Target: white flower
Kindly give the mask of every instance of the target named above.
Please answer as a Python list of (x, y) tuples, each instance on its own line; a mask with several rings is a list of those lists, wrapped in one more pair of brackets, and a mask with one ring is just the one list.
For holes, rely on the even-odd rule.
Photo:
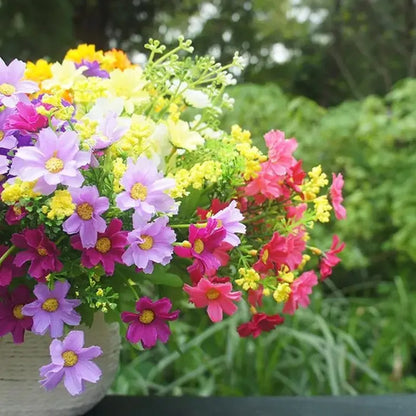
[(188, 104), (196, 108), (203, 108), (208, 107), (211, 103), (209, 98), (207, 94), (201, 91), (192, 89), (188, 89), (183, 92), (183, 94), (184, 98), (187, 104)]

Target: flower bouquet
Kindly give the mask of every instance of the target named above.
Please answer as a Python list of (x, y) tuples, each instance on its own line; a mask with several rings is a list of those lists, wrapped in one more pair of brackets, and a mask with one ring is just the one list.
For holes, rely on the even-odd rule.
[(128, 341), (146, 349), (168, 341), (170, 334), (169, 322), (204, 309), (213, 323), (236, 312), (239, 304), (246, 302), (250, 305), (251, 319), (236, 328), (241, 337), (256, 336), (283, 323), (285, 314), (292, 314), (300, 307), (307, 307), (312, 288), (330, 275), (344, 246), (335, 234), (331, 247), (317, 248), (310, 243), (310, 231), (316, 222), (329, 223), (332, 209), (338, 219), (346, 217), (342, 202), (343, 175), (333, 175), (331, 184), (319, 165), (306, 173), (294, 155), (297, 143), (294, 138), (286, 139), (283, 131), (273, 130), (265, 134), (266, 154), (254, 146), (249, 132), (236, 125), (228, 132), (220, 127), (220, 115), (234, 104), (224, 89), (235, 82), (231, 70), (242, 65), (238, 53), (229, 65), (220, 65), (212, 57), (193, 57), (191, 42), (180, 38), (177, 47), (169, 50), (154, 39), (144, 46), (150, 51), (145, 67), (132, 64), (122, 50), (96, 51), (94, 45), (82, 45), (68, 51), (62, 63), (12, 61), (8, 65), (0, 58), (0, 199), (0, 337), (11, 336), (16, 344), (23, 343), (26, 331), (50, 338), (50, 360), (40, 368), (40, 384), (49, 391), (62, 381), (71, 396), (83, 393), (86, 382), (97, 383), (102, 373), (93, 360), (102, 353), (100, 345), (84, 345), (84, 333), (76, 328), (80, 324), (91, 325), (95, 312), (102, 312), (108, 322), (120, 321)]

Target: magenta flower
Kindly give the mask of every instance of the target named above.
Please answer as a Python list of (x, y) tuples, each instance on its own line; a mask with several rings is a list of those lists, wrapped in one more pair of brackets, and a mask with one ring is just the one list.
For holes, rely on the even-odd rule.
[(130, 157), (127, 161), (127, 169), (120, 182), (123, 186), (125, 190), (118, 195), (116, 199), (117, 206), (123, 211), (133, 208), (140, 213), (145, 220), (149, 220), (154, 213), (159, 212), (167, 213), (175, 211), (176, 207), (175, 202), (165, 191), (174, 187), (175, 181), (170, 178), (164, 178), (162, 173), (158, 172), (155, 162), (149, 159), (144, 156), (140, 156), (134, 164)]
[(16, 105), (16, 113), (10, 115), (4, 127), (6, 129), (15, 129), (22, 130), (25, 132), (37, 132), (43, 128), (47, 127), (48, 123), (47, 117), (38, 113), (35, 106), (31, 103), (27, 104), (21, 102)]
[(97, 243), (98, 233), (103, 233), (106, 228), (106, 222), (100, 215), (106, 211), (109, 207), (109, 200), (105, 197), (100, 197), (96, 186), (87, 186), (77, 189), (73, 188), (69, 190), (71, 194), (73, 202), (77, 206), (74, 212), (62, 225), (64, 231), (69, 234), (74, 234), (79, 232), (82, 245), (83, 248), (90, 248), (95, 247)]
[(294, 314), (299, 306), (305, 308), (309, 305), (310, 301), (309, 296), (312, 292), (312, 287), (318, 284), (318, 280), (316, 275), (314, 271), (307, 271), (302, 274), (290, 285), (291, 291), (289, 298), (286, 302), (283, 308), (283, 313)]
[(46, 275), (52, 272), (58, 272), (62, 270), (63, 266), (58, 257), (60, 253), (56, 246), (45, 234), (43, 225), (42, 225), (35, 229), (25, 229), (21, 234), (13, 233), (11, 240), (15, 246), (23, 250), (17, 253), (14, 260), (14, 265), (21, 266), (27, 262), (31, 262), (28, 272), (28, 274), (38, 280), (44, 279)]
[(219, 211), (211, 217), (217, 221), (217, 227), (223, 227), (226, 231), (226, 235), (223, 242), (227, 243), (235, 247), (239, 245), (241, 241), (240, 240), (235, 233), (240, 233), (244, 234), (246, 231), (246, 226), (240, 222), (244, 219), (244, 218), (239, 209), (236, 207), (237, 203), (234, 199), (227, 207)]
[(333, 235), (333, 240), (330, 249), (326, 252), (324, 252), (321, 260), (319, 266), (320, 268), (321, 280), (323, 280), (332, 274), (332, 270), (341, 260), (336, 254), (340, 253), (345, 247), (345, 243), (343, 242), (337, 247), (340, 242), (338, 235)]
[[(22, 276), (24, 272), (23, 268), (17, 267), (14, 263), (15, 256), (10, 254), (2, 263), (0, 266), (0, 286), (7, 286), (11, 283), (12, 278)], [(0, 245), (0, 258), (10, 248), (4, 245)]]
[(28, 287), (24, 285), (16, 287), (10, 295), (4, 287), (0, 294), (3, 299), (0, 303), (0, 337), (10, 333), (12, 334), (14, 343), (20, 343), (24, 342), (24, 332), (31, 329), (33, 321), (32, 317), (24, 315), (22, 312), (22, 308), (33, 300), (33, 296)]
[(203, 228), (199, 228), (192, 224), (189, 226), (189, 239), (190, 247), (181, 246), (177, 246), (173, 249), (177, 255), (181, 257), (192, 257), (199, 260), (205, 269), (206, 274), (213, 274), (221, 264), (220, 259), (216, 256), (215, 251), (221, 244), (226, 236), (226, 231), (224, 227), (217, 228), (218, 222), (212, 218), (208, 218), (206, 227)]
[(79, 235), (71, 236), (71, 244), (74, 249), (82, 251), (81, 263), (85, 267), (92, 268), (101, 263), (107, 275), (111, 275), (114, 273), (115, 263), (123, 263), (122, 259), (122, 255), (127, 244), (127, 231), (122, 231), (123, 222), (118, 219), (112, 219), (106, 230), (102, 233), (98, 233), (97, 241), (94, 247), (90, 248), (84, 248)]
[(136, 311), (139, 313), (121, 312), (121, 320), (129, 324), (126, 336), (127, 340), (133, 343), (141, 342), (144, 348), (150, 348), (154, 346), (159, 338), (162, 343), (166, 343), (171, 333), (168, 324), (164, 321), (169, 321), (176, 320), (179, 315), (179, 310), (169, 312), (172, 306), (171, 301), (166, 297), (153, 302), (149, 297), (141, 297), (136, 303)]
[(130, 245), (122, 256), (123, 263), (129, 266), (134, 264), (144, 272), (148, 274), (153, 272), (154, 263), (158, 263), (164, 265), (168, 264), (171, 260), (173, 252), (173, 248), (172, 244), (176, 240), (176, 236), (173, 230), (167, 226), (168, 221), (168, 217), (161, 217), (150, 223), (145, 224), (141, 223), (139, 213), (135, 213), (133, 217), (133, 225), (135, 229), (129, 233), (127, 238)]
[(28, 214), (28, 212), (24, 206), (20, 206), (16, 204), (10, 206), (7, 211), (5, 215), (5, 221), (6, 221), (8, 225), (13, 225), (18, 224), (21, 220), (23, 218)]
[(24, 181), (32, 181), (37, 180), (34, 190), (43, 194), (47, 195), (51, 193), (56, 189), (58, 184), (61, 184), (73, 187), (80, 187), (84, 180), (79, 168), (89, 163), (91, 158), (90, 152), (79, 151), (79, 139), (77, 135), (74, 131), (66, 131), (58, 136), (50, 127), (40, 130), (38, 139), (34, 146), (27, 146), (19, 148), (14, 157), (9, 174), (17, 176)]
[(66, 281), (56, 281), (54, 287), (51, 291), (46, 284), (38, 283), (33, 290), (37, 300), (24, 306), (22, 310), (24, 315), (33, 316), (33, 323), (32, 332), (43, 336), (49, 328), (52, 339), (53, 338), (61, 337), (63, 334), (64, 323), (68, 325), (80, 325), (81, 316), (73, 309), (81, 304), (81, 301), (77, 299), (65, 299), (71, 285)]
[(45, 378), (39, 383), (48, 391), (54, 389), (64, 378), (64, 385), (68, 392), (73, 396), (82, 393), (85, 389), (84, 380), (89, 382), (96, 383), (100, 378), (102, 373), (99, 367), (94, 363), (91, 360), (101, 355), (102, 351), (100, 347), (94, 346), (83, 348), (84, 344), (84, 331), (71, 331), (62, 341), (55, 339), (50, 343), (50, 349), (51, 363), (40, 368), (40, 376)]
[(343, 177), (341, 173), (336, 176), (333, 172), (332, 177), (333, 180), (330, 189), (330, 195), (336, 218), (339, 220), (346, 218), (346, 209), (341, 204), (343, 201), (342, 191), (344, 183)]
[(23, 79), (26, 66), (26, 64), (20, 60), (14, 59), (8, 66), (0, 57), (0, 103), (6, 107), (14, 108), (19, 101), (26, 100), (28, 101), (26, 94), (32, 93), (38, 91), (39, 88), (35, 82)]
[(223, 318), (223, 312), (229, 315), (235, 314), (237, 307), (233, 302), (241, 300), (241, 292), (232, 292), (232, 285), (230, 282), (224, 283), (217, 283), (204, 278), (202, 278), (195, 287), (185, 284), (183, 288), (186, 293), (190, 296), (190, 302), (194, 303), (197, 308), (207, 307), (207, 313), (212, 322), (220, 322)]

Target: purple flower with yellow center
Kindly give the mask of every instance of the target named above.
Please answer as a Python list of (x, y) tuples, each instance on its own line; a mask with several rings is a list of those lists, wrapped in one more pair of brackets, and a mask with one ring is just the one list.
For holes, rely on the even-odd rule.
[(141, 297), (136, 303), (136, 311), (139, 313), (125, 312), (121, 312), (121, 319), (125, 322), (129, 324), (126, 336), (127, 340), (133, 343), (141, 342), (144, 348), (150, 348), (154, 346), (159, 338), (162, 343), (166, 343), (171, 333), (168, 324), (164, 321), (169, 321), (176, 320), (179, 315), (179, 310), (170, 312), (172, 305), (171, 301), (166, 297), (153, 302), (149, 297)]
[(15, 147), (18, 143), (17, 139), (13, 135), (13, 131), (7, 129), (9, 117), (15, 113), (14, 109), (4, 108), (0, 113), (0, 149), (4, 149), (9, 150)]
[(71, 395), (77, 395), (83, 392), (85, 389), (84, 381), (95, 383), (100, 379), (102, 373), (99, 367), (91, 360), (101, 355), (102, 351), (100, 347), (94, 346), (83, 348), (84, 344), (84, 331), (71, 331), (62, 341), (55, 339), (50, 343), (50, 349), (51, 363), (40, 368), (40, 376), (44, 378), (40, 383), (47, 391), (54, 389), (64, 378), (64, 386)]
[(50, 128), (46, 128), (41, 130), (37, 141), (34, 146), (27, 146), (19, 148), (14, 157), (10, 170), (10, 174), (18, 177), (23, 181), (33, 181), (37, 180), (34, 191), (47, 195), (56, 190), (58, 184), (61, 184), (73, 187), (80, 187), (84, 180), (79, 168), (89, 163), (91, 158), (90, 152), (80, 151), (79, 146), (79, 139), (77, 135), (74, 131), (66, 131), (58, 135)]
[(0, 103), (6, 107), (14, 108), (19, 101), (28, 101), (27, 94), (29, 94), (38, 91), (38, 85), (32, 81), (23, 79), (26, 66), (26, 64), (20, 60), (14, 59), (8, 66), (0, 57)]
[(24, 315), (22, 312), (22, 308), (33, 300), (33, 296), (31, 291), (26, 285), (20, 285), (9, 294), (7, 288), (0, 288), (0, 298), (3, 298), (0, 302), (0, 337), (10, 333), (12, 334), (14, 343), (20, 343), (24, 342), (24, 332), (31, 329), (33, 321), (32, 317)]
[(73, 309), (81, 304), (81, 301), (77, 299), (67, 299), (65, 298), (70, 288), (70, 284), (66, 281), (56, 281), (54, 287), (51, 291), (46, 284), (38, 283), (33, 290), (37, 300), (25, 305), (22, 309), (22, 314), (33, 317), (33, 323), (32, 330), (35, 334), (44, 335), (49, 328), (52, 339), (63, 336), (64, 323), (68, 325), (80, 325), (81, 316)]
[(82, 245), (83, 248), (91, 248), (96, 246), (98, 233), (103, 233), (106, 228), (106, 222), (100, 215), (106, 211), (109, 207), (109, 200), (105, 197), (100, 197), (96, 186), (86, 186), (78, 189), (73, 188), (69, 190), (73, 202), (76, 206), (74, 213), (64, 222), (62, 226), (64, 231), (69, 234), (74, 234), (79, 232)]
[(173, 188), (175, 184), (174, 179), (168, 178), (164, 178), (162, 173), (158, 172), (155, 162), (144, 156), (140, 156), (134, 164), (130, 157), (127, 161), (127, 169), (120, 181), (125, 190), (118, 195), (116, 199), (117, 206), (123, 211), (133, 208), (140, 213), (144, 219), (148, 220), (157, 212), (164, 212), (162, 213), (174, 212), (176, 208), (175, 202), (165, 191)]
[(176, 236), (173, 230), (167, 226), (168, 221), (168, 217), (161, 217), (150, 223), (143, 224), (138, 213), (134, 213), (133, 222), (134, 230), (128, 234), (127, 239), (130, 245), (122, 256), (123, 263), (128, 266), (134, 264), (145, 273), (149, 274), (153, 272), (154, 263), (158, 263), (164, 265), (168, 264), (171, 260), (173, 252), (173, 248), (172, 244), (176, 240)]

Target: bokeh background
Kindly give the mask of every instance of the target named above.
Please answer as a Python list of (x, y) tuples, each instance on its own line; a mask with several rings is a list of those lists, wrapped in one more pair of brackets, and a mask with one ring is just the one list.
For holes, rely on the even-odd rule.
[[(262, 395), (381, 394), (416, 391), (416, 105), (416, 4), (414, 0), (131, 0), (0, 0), (0, 56), (7, 62), (16, 57), (23, 60), (63, 60), (66, 50), (82, 43), (94, 43), (98, 49), (121, 48), (137, 63), (145, 64), (146, 54), (143, 45), (150, 36), (172, 45), (180, 34), (193, 40), (196, 55), (210, 54), (223, 63), (230, 61), (235, 51), (239, 51), (246, 61), (246, 70), (236, 74), (239, 82), (227, 91), (236, 101), (234, 110), (224, 115), (222, 122), (225, 129), (236, 123), (251, 131), (258, 147), (263, 147), (262, 135), (270, 129), (281, 129), (300, 143), (295, 157), (303, 159), (305, 170), (322, 163), (325, 170), (343, 173), (345, 180), (345, 204), (348, 214), (347, 220), (337, 223), (333, 229), (347, 244), (342, 263), (314, 294), (310, 308), (301, 310), (282, 327), (255, 340), (239, 338), (235, 328), (242, 316), (234, 316), (213, 326), (201, 314), (173, 324), (175, 334), (167, 345), (159, 345), (151, 351), (140, 351), (127, 344), (123, 345), (121, 369), (111, 391), (122, 394), (191, 395)], [(320, 241), (330, 247), (323, 234)]]

